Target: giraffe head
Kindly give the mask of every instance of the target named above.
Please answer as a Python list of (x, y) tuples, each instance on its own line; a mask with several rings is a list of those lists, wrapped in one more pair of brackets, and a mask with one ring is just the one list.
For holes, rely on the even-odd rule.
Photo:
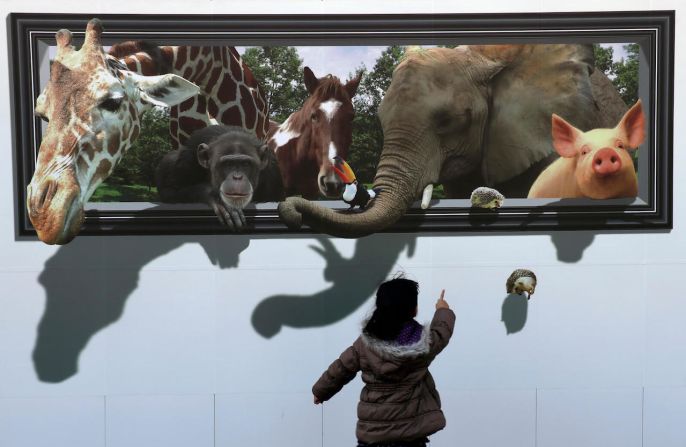
[(72, 34), (67, 30), (61, 30), (56, 33), (57, 53), (51, 67), (50, 78), (46, 88), (36, 100), (35, 114), (49, 122), (42, 139), (32, 180), (27, 189), (27, 211), (40, 239), (49, 244), (63, 244), (68, 242), (79, 232), (84, 216), (84, 205), (101, 182), (106, 179), (140, 132), (140, 115), (154, 106), (169, 106), (177, 104), (197, 94), (199, 90), (197, 86), (176, 75), (142, 76), (127, 70), (125, 65), (105, 54), (101, 41), (102, 27), (99, 20), (93, 19), (88, 23), (83, 44), (79, 51), (72, 46)]

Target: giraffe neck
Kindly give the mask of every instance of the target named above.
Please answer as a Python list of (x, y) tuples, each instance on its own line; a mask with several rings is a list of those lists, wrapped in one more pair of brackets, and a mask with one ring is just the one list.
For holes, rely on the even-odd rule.
[[(165, 73), (174, 73), (200, 86), (200, 94), (170, 109), (170, 131), (173, 147), (183, 144), (194, 131), (216, 123), (243, 127), (252, 131), (262, 140), (266, 135), (268, 128), (268, 108), (262, 90), (248, 67), (244, 64), (234, 47), (214, 47), (168, 46), (156, 47), (139, 42), (122, 44), (113, 54), (116, 58), (118, 52), (131, 52), (120, 59), (129, 69), (145, 75), (153, 75)], [(125, 45), (139, 45), (130, 48)]]

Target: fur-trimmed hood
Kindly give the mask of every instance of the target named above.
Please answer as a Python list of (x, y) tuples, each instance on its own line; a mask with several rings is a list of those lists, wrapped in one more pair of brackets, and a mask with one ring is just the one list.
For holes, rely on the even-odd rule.
[[(357, 408), (358, 420), (356, 434), (358, 440), (368, 444), (385, 442), (389, 440), (402, 441), (414, 441), (430, 435), (445, 427), (445, 419), (441, 409), (441, 402), (432, 377), (428, 369), (435, 356), (443, 350), (452, 336), (456, 315), (449, 309), (441, 308), (435, 311), (431, 324), (422, 326), (415, 321), (412, 325), (415, 329), (399, 336), (397, 341), (383, 341), (363, 333), (326, 370), (312, 388), (313, 395), (323, 402), (331, 398), (360, 371), (364, 385)], [(407, 343), (418, 339), (415, 343), (403, 345), (400, 339)]]
[[(416, 358), (429, 353), (431, 339), (430, 330), (430, 326), (427, 322), (423, 326), (420, 338), (417, 342), (406, 345), (402, 345), (394, 341), (381, 340), (367, 334), (363, 330), (360, 336), (363, 343), (371, 350), (383, 358), (390, 359), (394, 359)], [(366, 320), (362, 326), (366, 326)]]

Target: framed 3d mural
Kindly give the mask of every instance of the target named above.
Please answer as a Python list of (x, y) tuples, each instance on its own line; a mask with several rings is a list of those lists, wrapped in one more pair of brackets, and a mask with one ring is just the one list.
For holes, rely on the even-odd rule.
[(36, 235), (46, 243), (65, 244), (79, 234), (168, 234), (321, 232), (349, 238), (384, 231), (511, 231), (565, 229), (671, 229), (674, 11), (628, 12), (453, 15), (286, 16), (10, 14), (10, 47), (18, 236)]

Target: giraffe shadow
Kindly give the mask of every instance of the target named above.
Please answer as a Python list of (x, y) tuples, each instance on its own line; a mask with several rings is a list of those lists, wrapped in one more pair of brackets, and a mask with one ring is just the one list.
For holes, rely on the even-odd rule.
[(227, 237), (218, 236), (176, 237), (78, 237), (69, 244), (61, 246), (54, 255), (47, 260), (38, 280), (46, 292), (46, 307), (37, 329), (37, 336), (32, 356), (34, 367), (40, 381), (51, 383), (61, 382), (77, 374), (79, 357), (92, 337), (104, 328), (116, 322), (122, 316), (127, 299), (137, 287), (142, 268), (152, 261), (188, 243), (200, 243), (211, 262), (221, 268), (237, 267), (239, 254), (248, 247), (250, 239), (244, 235), (231, 235)]
[[(200, 244), (212, 264), (222, 269), (238, 267), (239, 255), (249, 247), (250, 236), (233, 234), (212, 236), (102, 237), (78, 237), (68, 244), (60, 247), (46, 262), (38, 280), (46, 292), (46, 306), (37, 329), (37, 336), (32, 356), (35, 371), (40, 381), (48, 383), (58, 383), (77, 375), (79, 357), (95, 334), (121, 319), (128, 298), (136, 290), (142, 268), (156, 259), (169, 253), (185, 244)], [(334, 323), (348, 316), (373, 294), (378, 284), (388, 276), (401, 252), (407, 248), (410, 257), (414, 254), (416, 235), (373, 235), (357, 240), (353, 256), (348, 260), (340, 254), (328, 237), (316, 236), (319, 245), (310, 246), (325, 258), (326, 264), (323, 273), (325, 278), (333, 283), (331, 287), (311, 296), (277, 295), (262, 301), (253, 312), (252, 321), (255, 330), (264, 337), (272, 337), (284, 326), (299, 327), (319, 327)]]
[(327, 264), (323, 272), (325, 279), (333, 285), (312, 295), (291, 295), (281, 294), (268, 297), (258, 304), (252, 315), (252, 325), (259, 334), (268, 339), (279, 333), (282, 327), (303, 328), (319, 327), (336, 323), (352, 313), (374, 294), (379, 284), (388, 277), (402, 251), (406, 249), (409, 257), (413, 257), (416, 244), (416, 235), (384, 234), (357, 239), (353, 256), (345, 259), (332, 243), (328, 237), (320, 236), (316, 238), (322, 246), (309, 246), (324, 258)]

